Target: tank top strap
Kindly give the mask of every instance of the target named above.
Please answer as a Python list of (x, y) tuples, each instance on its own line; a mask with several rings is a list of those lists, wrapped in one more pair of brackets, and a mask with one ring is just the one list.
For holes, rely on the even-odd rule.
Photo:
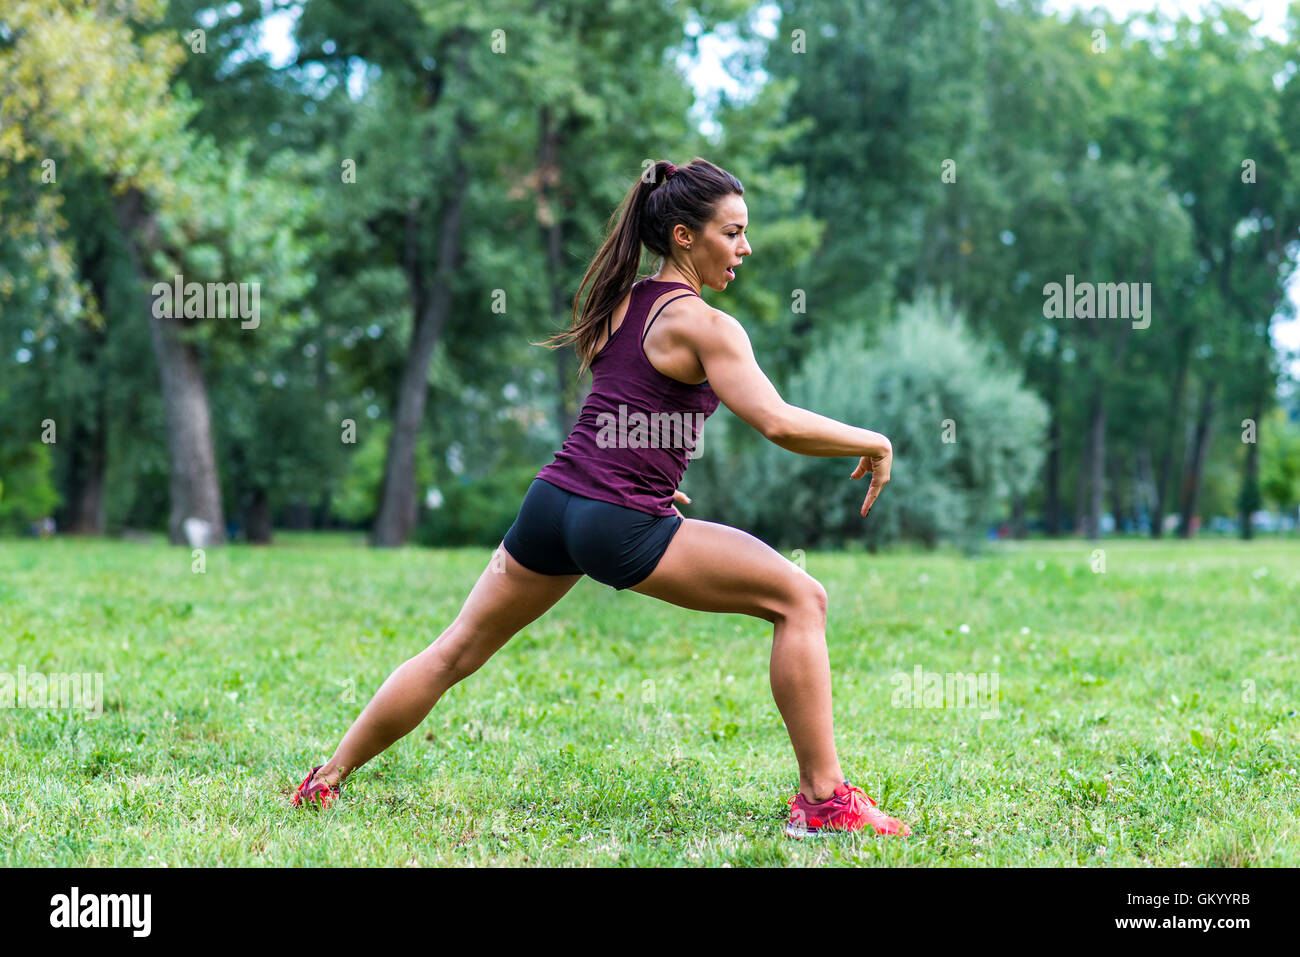
[[(700, 295), (690, 285), (682, 282), (657, 282), (643, 281), (643, 293), (646, 297), (645, 308), (638, 310), (641, 321), (639, 335), (640, 345), (643, 349), (645, 339), (654, 321), (669, 304), (682, 298)], [(676, 287), (685, 291), (669, 298), (662, 303), (652, 316), (648, 316), (649, 309), (655, 300), (664, 294), (665, 290)]]

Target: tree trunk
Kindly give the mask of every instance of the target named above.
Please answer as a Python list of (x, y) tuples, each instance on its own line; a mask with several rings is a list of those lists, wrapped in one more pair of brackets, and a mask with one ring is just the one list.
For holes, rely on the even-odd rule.
[(574, 373), (576, 369), (576, 362), (570, 348), (561, 348), (553, 350), (557, 390), (555, 410), (559, 443), (562, 445), (576, 423), (579, 413), (578, 403), (585, 400), (587, 390), (579, 383), (574, 382)]
[(331, 506), (332, 496), (330, 490), (326, 488), (312, 509), (310, 527), (315, 530), (323, 530), (338, 527), (339, 523), (334, 519), (331, 513)]
[[(107, 325), (93, 326), (82, 320), (77, 327), (75, 347), (79, 364), (91, 381), (84, 405), (72, 423), (68, 474), (65, 490), (65, 505), (58, 526), (74, 534), (103, 535), (105, 528), (104, 491), (107, 462), (107, 428), (105, 406), (105, 375), (98, 366), (107, 347)], [(102, 312), (106, 307), (107, 296), (106, 265), (101, 245), (93, 243), (82, 261), (82, 269)]]
[[(220, 544), (226, 539), (207, 395), (196, 348), (192, 344), (181, 342), (171, 319), (153, 317), (151, 308), (150, 317), (151, 336), (161, 375), (168, 428), (168, 443), (171, 469), (170, 482), (171, 509), (169, 523), (169, 540), (175, 544)], [(206, 523), (207, 529), (189, 532), (186, 525), (193, 518)]]
[(244, 522), (247, 541), (251, 544), (270, 544), (272, 540), (272, 522), (269, 495), (265, 488), (254, 488), (244, 515)]
[(1072, 534), (1076, 536), (1087, 536), (1087, 514), (1090, 471), (1087, 464), (1088, 457), (1091, 447), (1092, 437), (1089, 432), (1085, 437), (1080, 453), (1080, 459), (1075, 474), (1075, 496), (1072, 514)]
[[(105, 417), (104, 376), (97, 363), (107, 344), (104, 328), (94, 329), (81, 322), (77, 333), (79, 362), (88, 375), (94, 379), (84, 405), (75, 415), (69, 431), (69, 464), (65, 489), (65, 505), (58, 526), (73, 534), (102, 535), (105, 527), (104, 499), (105, 473), (107, 462), (107, 428)], [(103, 284), (93, 277), (90, 283), (102, 308), (104, 297)]]
[(1210, 379), (1205, 385), (1183, 479), (1179, 536), (1183, 538), (1190, 538), (1192, 534), (1192, 519), (1196, 517), (1204, 464), (1206, 458), (1210, 436), (1210, 424), (1214, 409), (1216, 380)]
[(462, 156), (457, 155), (451, 175), (451, 186), (438, 227), (436, 270), (429, 284), (419, 251), (417, 211), (408, 214), (408, 270), (415, 314), (412, 337), (397, 395), (395, 419), (388, 447), (379, 509), (371, 536), (372, 546), (390, 547), (405, 544), (414, 529), (418, 506), (415, 484), (415, 454), (427, 398), (427, 380), (430, 363), (450, 311), (452, 292), (451, 281), (461, 257), (460, 227), (470, 172)]
[(1180, 419), (1186, 384), (1190, 347), (1190, 332), (1186, 332), (1178, 340), (1175, 378), (1170, 404), (1166, 428), (1161, 430), (1164, 436), (1154, 483), (1154, 502), (1151, 514), (1151, 537), (1162, 538), (1168, 491), (1172, 470), (1177, 430), (1174, 426)]
[(1087, 537), (1094, 540), (1100, 538), (1104, 488), (1105, 466), (1105, 408), (1102, 394), (1099, 386), (1091, 399), (1090, 422), (1086, 461), (1082, 471), (1086, 471), (1088, 488), (1085, 510), (1085, 529)]
[[(565, 132), (554, 120), (549, 106), (542, 106), (540, 113), (540, 132), (538, 174), (538, 221), (543, 231), (547, 263), (551, 316), (562, 323), (566, 316), (569, 301), (563, 252), (563, 217), (559, 183), (559, 154)], [(577, 399), (581, 390), (573, 380), (577, 364), (570, 348), (553, 350), (556, 380), (556, 421), (561, 445), (576, 422), (579, 414)]]
[(1107, 484), (1111, 499), (1111, 512), (1114, 518), (1115, 525), (1114, 529), (1117, 534), (1123, 532), (1125, 524), (1128, 519), (1127, 504), (1124, 498), (1123, 468), (1119, 457), (1113, 454), (1113, 449), (1107, 460)]
[(71, 438), (68, 479), (66, 488), (68, 505), (62, 527), (73, 534), (102, 535), (104, 531), (104, 472), (106, 459), (104, 422), (102, 405), (97, 404), (87, 411), (92, 420), (89, 424), (75, 423)]
[(77, 429), (74, 433), (69, 472), (69, 509), (65, 527), (70, 533), (85, 535), (103, 535), (105, 523), (104, 501), (105, 435), (103, 429), (102, 410), (96, 409), (96, 426), (85, 430)]
[(1061, 471), (1060, 454), (1061, 446), (1060, 423), (1061, 408), (1060, 397), (1060, 382), (1059, 339), (1053, 350), (1053, 359), (1049, 380), (1048, 398), (1050, 410), (1046, 472), (1045, 530), (1048, 537), (1058, 537), (1061, 533), (1061, 500), (1060, 491)]
[[(170, 470), (170, 500), (169, 539), (173, 544), (216, 545), (225, 542), (225, 530), (207, 393), (196, 346), (179, 337), (185, 321), (179, 318), (161, 318), (154, 315), (152, 292), (146, 301), (153, 348), (161, 380), (166, 417)], [(157, 237), (158, 225), (141, 192), (132, 189), (115, 200), (115, 210), (137, 277), (150, 286), (165, 278), (148, 276), (143, 265)], [(193, 519), (200, 520), (205, 526), (186, 525)]]
[(1255, 394), (1252, 404), (1251, 417), (1255, 425), (1255, 441), (1246, 444), (1239, 504), (1239, 536), (1246, 541), (1253, 538), (1252, 514), (1259, 508), (1260, 500), (1258, 451), (1259, 431), (1264, 408), (1264, 392), (1261, 387)]
[(299, 531), (306, 531), (315, 527), (313, 506), (308, 502), (300, 500), (288, 502), (284, 510), (284, 526), (292, 530)]
[(1134, 518), (1137, 525), (1135, 530), (1139, 530), (1144, 511), (1149, 523), (1154, 503), (1154, 480), (1152, 474), (1150, 446), (1144, 442), (1138, 448), (1134, 466)]

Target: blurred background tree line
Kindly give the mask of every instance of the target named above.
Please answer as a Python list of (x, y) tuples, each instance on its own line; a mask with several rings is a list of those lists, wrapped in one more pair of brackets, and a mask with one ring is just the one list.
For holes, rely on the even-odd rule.
[[(1243, 12), (1214, 7), (1199, 21), (1143, 15), (1118, 23), (1101, 10), (1054, 17), (1038, 3), (842, 0), (646, 4), (643, 0), (407, 0), (267, 2), (0, 0), (0, 529), (16, 533), (51, 515), (59, 530), (93, 535), (152, 528), (184, 542), (186, 518), (207, 522), (210, 540), (270, 541), (273, 528), (366, 528), (374, 544), (497, 544), (531, 479), (571, 429), (586, 392), (571, 351), (529, 345), (566, 324), (576, 285), (623, 193), (648, 159), (708, 157), (745, 183), (753, 253), (732, 289), (705, 298), (746, 325), (760, 363), (788, 401), (891, 436), (897, 455), (886, 503), (864, 524), (850, 460), (801, 458), (772, 446), (721, 407), (685, 480), (693, 516), (740, 525), (785, 548), (978, 538), (996, 523), (1008, 534), (1196, 533), (1203, 519), (1228, 515), (1243, 536), (1263, 508), (1294, 516), (1300, 499), (1300, 406), (1270, 328), (1293, 314), (1285, 290), (1300, 252), (1300, 3), (1292, 7), (1284, 42), (1264, 36)], [(158, 318), (152, 287), (179, 274), (187, 282), (258, 283), (262, 320)], [(1046, 317), (1044, 285), (1081, 282), (1151, 283), (1150, 321)], [(709, 33), (732, 37), (724, 67), (744, 93), (701, 104), (680, 65)], [(277, 64), (261, 44), (269, 19), (292, 15), (292, 57)]]

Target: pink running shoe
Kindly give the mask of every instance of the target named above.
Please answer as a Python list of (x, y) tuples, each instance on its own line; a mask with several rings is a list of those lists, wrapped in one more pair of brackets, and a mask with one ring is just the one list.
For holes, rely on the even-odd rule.
[(789, 799), (790, 815), (784, 832), (790, 837), (798, 839), (834, 831), (859, 831), (870, 825), (877, 834), (898, 834), (904, 836), (910, 835), (910, 828), (898, 820), (888, 816), (876, 808), (876, 802), (860, 789), (846, 781), (835, 788), (834, 796), (822, 802), (811, 803), (800, 793)]
[(323, 783), (318, 783), (308, 786), (315, 774), (322, 766), (315, 766), (309, 773), (291, 797), (290, 802), (292, 806), (298, 807), (304, 804), (311, 804), (318, 800), (323, 808), (327, 808), (341, 796), (341, 787), (337, 785), (327, 785)]

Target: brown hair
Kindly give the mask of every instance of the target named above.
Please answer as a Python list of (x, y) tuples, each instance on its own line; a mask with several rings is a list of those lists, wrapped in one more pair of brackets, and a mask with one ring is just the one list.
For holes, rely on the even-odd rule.
[[(642, 245), (665, 260), (671, 257), (671, 232), (678, 223), (698, 232), (712, 217), (719, 200), (730, 194), (743, 195), (743, 186), (735, 176), (697, 156), (688, 165), (677, 167), (665, 160), (656, 161), (631, 187), (613, 216), (605, 240), (587, 269), (574, 298), (571, 327), (537, 344), (551, 349), (575, 340), (580, 363), (579, 376), (588, 369), (601, 335), (601, 326), (636, 281)], [(582, 304), (583, 288), (592, 285), (586, 303)]]

